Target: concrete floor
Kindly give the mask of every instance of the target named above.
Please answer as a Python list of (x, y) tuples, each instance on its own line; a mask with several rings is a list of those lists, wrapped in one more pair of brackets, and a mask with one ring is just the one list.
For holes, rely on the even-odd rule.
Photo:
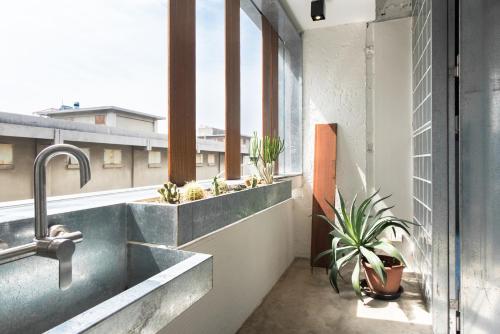
[(432, 333), (431, 322), (431, 316), (425, 307), (418, 291), (418, 286), (412, 274), (405, 274), (405, 280), (403, 284), (405, 291), (400, 300), (389, 302), (365, 298), (365, 305), (357, 299), (352, 291), (349, 283), (342, 282), (340, 296), (331, 288), (325, 270), (316, 268), (312, 274), (308, 260), (302, 259), (296, 259), (265, 298), (263, 302), (246, 321), (238, 332), (239, 334), (294, 333), (304, 333), (375, 334), (379, 333), (384, 334), (400, 333), (411, 334), (423, 334)]

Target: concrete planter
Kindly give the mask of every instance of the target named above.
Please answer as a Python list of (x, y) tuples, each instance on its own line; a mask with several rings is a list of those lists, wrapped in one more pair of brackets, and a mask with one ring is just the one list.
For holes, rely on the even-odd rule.
[(291, 181), (282, 181), (252, 189), (250, 189), (177, 205), (141, 202), (127, 203), (128, 240), (172, 246), (178, 246), (193, 240), (281, 202), (291, 198)]

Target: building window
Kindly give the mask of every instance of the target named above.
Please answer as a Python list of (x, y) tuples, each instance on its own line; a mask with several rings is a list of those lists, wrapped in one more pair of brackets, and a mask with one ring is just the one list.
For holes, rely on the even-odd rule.
[[(75, 169), (79, 168), (79, 165), (78, 160), (73, 157), (68, 157), (67, 166), (68, 169)], [(89, 159), (90, 161), (90, 149), (88, 148), (81, 148), (81, 149)]]
[(151, 168), (160, 168), (161, 166), (161, 152), (159, 151), (149, 151), (148, 154), (148, 167)]
[(105, 115), (95, 115), (95, 124), (98, 125), (104, 125), (107, 123), (105, 122), (106, 118)]
[(214, 153), (210, 153), (207, 158), (207, 162), (209, 166), (215, 166), (216, 164), (215, 154)]
[(121, 168), (122, 166), (122, 151), (118, 149), (105, 149), (104, 152), (104, 168)]
[(198, 153), (197, 155), (196, 153), (196, 165), (199, 166), (203, 166), (204, 161), (203, 156), (203, 154), (202, 153)]
[(11, 144), (0, 144), (0, 169), (10, 169), (14, 167), (13, 156), (13, 145)]

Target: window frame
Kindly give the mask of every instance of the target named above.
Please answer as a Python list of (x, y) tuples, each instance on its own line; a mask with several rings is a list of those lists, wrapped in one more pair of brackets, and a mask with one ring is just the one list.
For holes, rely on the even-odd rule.
[[(121, 149), (108, 148), (104, 148), (103, 153), (103, 168), (107, 169), (112, 168), (122, 168), (123, 166), (123, 150)], [(112, 162), (107, 162), (106, 155), (107, 152), (112, 152)], [(119, 152), (119, 162), (116, 162), (117, 158), (115, 154)]]
[(8, 163), (2, 163), (0, 160), (0, 170), (2, 170), (13, 169), (15, 165), (14, 164), (14, 144), (12, 143), (0, 143), (0, 149), (1, 151), (2, 147), (8, 147), (9, 152), (6, 154), (10, 156), (10, 162)]

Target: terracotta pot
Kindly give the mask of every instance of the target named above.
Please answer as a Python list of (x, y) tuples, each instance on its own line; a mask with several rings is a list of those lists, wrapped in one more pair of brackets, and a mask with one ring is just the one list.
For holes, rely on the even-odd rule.
[(400, 287), (401, 283), (402, 275), (404, 267), (398, 260), (392, 257), (383, 255), (379, 255), (379, 257), (382, 261), (384, 263), (384, 267), (387, 274), (386, 284), (384, 285), (372, 267), (369, 262), (361, 261), (364, 268), (367, 281), (370, 288), (373, 292), (381, 294), (393, 294), (397, 293)]

